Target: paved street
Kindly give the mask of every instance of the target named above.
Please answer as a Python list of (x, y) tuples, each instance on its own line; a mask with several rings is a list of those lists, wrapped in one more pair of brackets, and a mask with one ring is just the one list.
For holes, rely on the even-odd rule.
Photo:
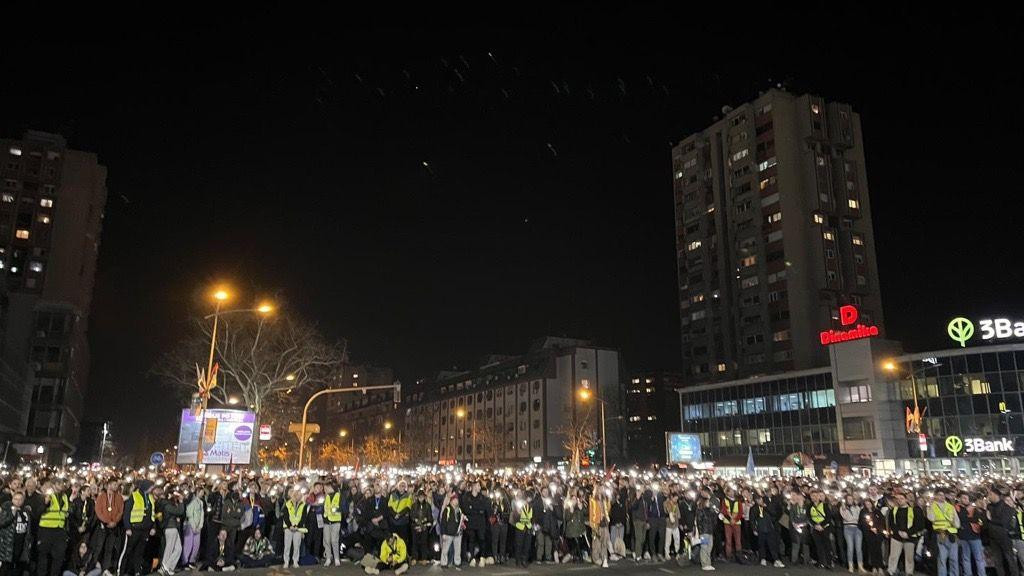
[[(699, 573), (703, 573), (698, 566), (679, 567), (674, 563), (636, 565), (633, 561), (621, 561), (610, 564), (608, 570), (589, 564), (547, 565), (531, 565), (527, 571), (513, 566), (495, 566), (483, 568), (474, 568), (463, 566), (460, 574), (490, 576), (515, 576), (598, 573), (638, 575), (677, 574), (689, 574), (695, 576)], [(265, 576), (352, 576), (363, 573), (362, 569), (351, 564), (346, 564), (340, 567), (311, 566), (285, 570), (280, 565), (266, 569), (240, 571), (239, 575)], [(793, 575), (810, 576), (814, 574), (833, 574), (837, 576), (846, 572), (838, 568), (832, 572), (826, 572), (803, 566), (792, 568), (778, 568), (755, 566), (743, 566), (733, 563), (717, 563), (714, 575), (719, 576), (738, 576), (742, 574), (749, 574), (751, 570), (762, 575), (788, 576)], [(411, 567), (407, 574), (436, 576), (455, 574), (453, 569), (442, 569), (438, 566), (426, 567)], [(390, 571), (381, 571), (382, 576), (392, 576)]]

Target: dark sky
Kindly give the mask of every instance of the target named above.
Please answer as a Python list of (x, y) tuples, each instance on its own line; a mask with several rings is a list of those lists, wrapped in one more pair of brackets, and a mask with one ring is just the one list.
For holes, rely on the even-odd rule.
[(291, 311), (316, 321), (328, 338), (348, 337), (354, 359), (393, 367), (409, 381), (490, 353), (519, 353), (533, 337), (549, 333), (587, 337), (622, 349), (629, 367), (674, 368), (679, 364), (672, 200), (669, 144), (709, 124), (722, 105), (742, 103), (775, 83), (850, 102), (862, 116), (888, 331), (914, 349), (942, 345), (944, 324), (953, 313), (1023, 313), (1019, 217), (1022, 68), (1019, 61), (1020, 14), (953, 12), (940, 8), (836, 11), (821, 6), (712, 14), (679, 3), (635, 13), (506, 6), (505, 15), (468, 22), (469, 13), (391, 19), (241, 16), (204, 25), (197, 15), (178, 23), (171, 17), (147, 30), (83, 24), (44, 35), (8, 26), (0, 56), (0, 135), (17, 136), (25, 127), (64, 132), (74, 148), (97, 152), (109, 171), (109, 194), (91, 324), (93, 364), (86, 416), (114, 418), (128, 446), (146, 432), (173, 440), (176, 412), (165, 408), (171, 396), (145, 376), (160, 352), (181, 337), (200, 290), (216, 278), (230, 278), (248, 294), (279, 293)]

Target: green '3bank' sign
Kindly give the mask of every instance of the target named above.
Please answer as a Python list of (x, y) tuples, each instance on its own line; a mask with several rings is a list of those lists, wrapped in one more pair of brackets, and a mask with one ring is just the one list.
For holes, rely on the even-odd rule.
[[(999, 340), (1014, 338), (1024, 338), (1024, 321), (1015, 321), (1005, 318), (987, 318), (978, 320), (977, 327), (982, 341)], [(966, 317), (956, 317), (950, 321), (947, 327), (947, 335), (962, 347), (966, 347), (967, 342), (975, 335), (975, 323)]]

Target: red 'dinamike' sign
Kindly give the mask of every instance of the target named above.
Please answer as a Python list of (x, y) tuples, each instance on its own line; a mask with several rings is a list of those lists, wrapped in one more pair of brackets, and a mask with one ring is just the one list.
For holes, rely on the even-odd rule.
[(862, 324), (856, 324), (859, 314), (857, 308), (851, 305), (840, 306), (840, 321), (843, 326), (852, 326), (851, 328), (843, 330), (833, 330), (823, 331), (819, 334), (821, 345), (829, 345), (852, 340), (874, 337), (879, 335), (879, 330), (877, 326), (873, 325), (866, 326)]

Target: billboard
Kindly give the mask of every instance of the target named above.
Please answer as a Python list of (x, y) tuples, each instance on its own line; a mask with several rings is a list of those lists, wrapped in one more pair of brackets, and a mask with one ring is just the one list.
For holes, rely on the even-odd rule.
[(667, 464), (686, 464), (700, 462), (702, 458), (701, 446), (699, 436), (695, 434), (689, 434), (674, 432), (667, 432)]
[[(253, 412), (239, 410), (209, 409), (205, 411), (206, 420), (205, 435), (203, 443), (203, 464), (249, 464), (254, 433), (255, 416)], [(200, 430), (200, 418), (193, 415), (189, 409), (182, 410), (176, 464), (195, 464)]]

